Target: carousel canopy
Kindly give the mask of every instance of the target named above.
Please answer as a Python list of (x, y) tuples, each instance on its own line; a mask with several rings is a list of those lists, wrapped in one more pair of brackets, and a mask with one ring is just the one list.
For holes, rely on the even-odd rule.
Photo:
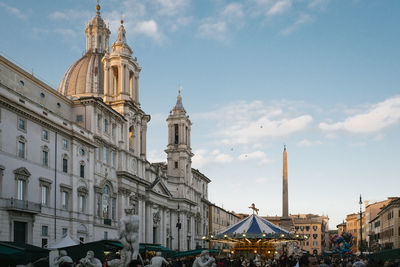
[(255, 214), (254, 214), (221, 231), (216, 234), (216, 238), (232, 237), (241, 238), (258, 238), (262, 237), (273, 238), (280, 238), (284, 237), (288, 238), (293, 236), (289, 231), (283, 229), (263, 218)]

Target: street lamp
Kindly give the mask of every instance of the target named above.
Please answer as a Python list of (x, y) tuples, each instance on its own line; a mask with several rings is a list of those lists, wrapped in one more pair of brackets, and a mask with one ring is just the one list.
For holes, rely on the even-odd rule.
[(176, 226), (178, 231), (178, 251), (180, 251), (180, 231), (181, 227), (180, 218), (180, 207), (178, 202), (177, 213), (177, 222)]
[(360, 198), (359, 202), (360, 206), (360, 242), (359, 247), (361, 257), (363, 253), (362, 238), (362, 198), (360, 193)]

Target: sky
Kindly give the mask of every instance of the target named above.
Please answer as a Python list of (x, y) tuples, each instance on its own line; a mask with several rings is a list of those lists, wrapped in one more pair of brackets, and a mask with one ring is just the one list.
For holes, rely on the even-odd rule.
[[(213, 180), (209, 185), (209, 200), (229, 211), (250, 213), (249, 205), (254, 202), (261, 215), (282, 215), (282, 146), (287, 145), (289, 184), (289, 210), (290, 214), (311, 213), (329, 216), (331, 230), (348, 215), (359, 211), (359, 196), (371, 202), (383, 200), (391, 196), (399, 196), (400, 180), (400, 26), (400, 0), (200, 0), (101, 0), (101, 15), (112, 31), (110, 42), (115, 41), (120, 19), (123, 18), (128, 41), (142, 69), (140, 76), (140, 99), (142, 110), (151, 115), (147, 139), (148, 160), (152, 162), (166, 161), (167, 129), (166, 117), (175, 104), (178, 87), (182, 86), (183, 104), (193, 124), (191, 145), (194, 155), (192, 165)], [(0, 0), (0, 53), (56, 89), (65, 71), (84, 54), (85, 46), (85, 26), (95, 14), (96, 0), (37, 1), (19, 0)]]

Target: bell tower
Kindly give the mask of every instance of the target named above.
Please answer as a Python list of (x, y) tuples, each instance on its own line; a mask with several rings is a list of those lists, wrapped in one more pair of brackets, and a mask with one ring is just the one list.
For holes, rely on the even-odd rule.
[(182, 98), (179, 90), (176, 104), (170, 112), (170, 114), (167, 119), (168, 127), (168, 142), (167, 149), (164, 151), (167, 153), (168, 175), (177, 178), (179, 182), (189, 185), (192, 183), (191, 160), (193, 156), (190, 143), (191, 122), (182, 104)]
[(124, 20), (121, 20), (121, 24), (119, 28), (117, 40), (111, 45), (112, 50), (110, 54), (107, 50), (102, 60), (104, 65), (104, 102), (124, 100), (131, 101), (139, 107), (139, 73), (141, 69), (137, 62), (137, 58), (132, 58), (133, 51), (128, 44), (126, 38), (126, 32), (123, 24)]

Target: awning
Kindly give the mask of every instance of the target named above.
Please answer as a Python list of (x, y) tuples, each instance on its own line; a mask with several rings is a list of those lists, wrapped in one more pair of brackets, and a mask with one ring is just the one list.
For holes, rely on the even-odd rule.
[[(48, 266), (48, 258), (49, 250), (38, 247), (31, 245), (22, 243), (10, 242), (0, 242), (0, 256), (1, 264), (7, 266), (7, 265), (24, 264), (37, 262), (35, 266)], [(40, 258), (42, 260), (39, 262)]]
[(202, 251), (207, 250), (208, 250), (210, 254), (213, 253), (218, 253), (221, 251), (218, 249), (195, 249), (197, 250), (193, 250), (181, 252), (176, 253), (173, 257), (180, 258), (178, 257), (195, 256), (200, 255)]
[(239, 238), (259, 238), (263, 237), (268, 238), (281, 238), (283, 234), (285, 238), (292, 237), (292, 234), (286, 230), (255, 214), (253, 214), (233, 225), (217, 233), (216, 236), (218, 238), (230, 237)]

